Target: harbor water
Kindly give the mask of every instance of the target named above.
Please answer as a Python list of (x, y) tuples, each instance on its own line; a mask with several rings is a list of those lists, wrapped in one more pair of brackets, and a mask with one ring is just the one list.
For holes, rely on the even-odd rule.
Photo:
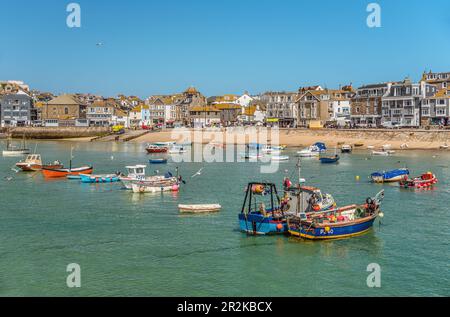
[[(320, 164), (317, 159), (302, 159), (302, 176), (307, 183), (333, 195), (339, 206), (360, 203), (385, 188), (385, 198), (382, 207), (385, 217), (377, 221), (369, 233), (348, 239), (314, 242), (281, 236), (253, 237), (238, 231), (238, 217), (243, 204), (245, 185), (251, 181), (274, 181), (280, 189), (284, 176), (297, 177), (295, 150), (288, 150), (283, 153), (292, 157), (286, 162), (280, 162), (278, 173), (260, 174), (261, 163), (176, 163), (169, 159), (169, 164), (148, 166), (146, 174), (178, 170), (186, 182), (179, 193), (137, 194), (122, 189), (120, 184), (82, 184), (77, 181), (57, 180), (44, 180), (40, 173), (16, 173), (11, 170), (18, 158), (0, 157), (0, 296), (422, 296), (450, 296), (450, 290), (450, 168), (450, 151), (400, 151), (392, 157), (372, 157), (364, 150), (342, 155), (339, 164)], [(67, 166), (71, 149), (74, 145), (74, 166), (93, 164), (95, 173), (125, 172), (125, 165), (148, 163), (150, 155), (145, 154), (144, 145), (130, 143), (38, 142), (37, 149), (45, 162), (60, 160)], [(406, 190), (394, 185), (379, 185), (370, 183), (368, 177), (372, 172), (406, 167), (410, 168), (413, 177), (432, 170), (440, 180), (433, 190)], [(220, 213), (201, 215), (180, 215), (177, 204), (196, 204), (200, 203), (220, 203), (223, 209)], [(81, 288), (67, 287), (67, 264), (76, 263), (81, 266)], [(381, 288), (371, 288), (367, 286), (368, 266), (373, 262), (381, 267)], [(201, 169), (201, 173), (192, 178)]]

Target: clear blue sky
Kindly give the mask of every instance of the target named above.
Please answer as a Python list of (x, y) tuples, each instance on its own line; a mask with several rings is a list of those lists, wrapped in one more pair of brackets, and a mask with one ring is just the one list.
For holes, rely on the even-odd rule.
[[(356, 86), (360, 84), (402, 79), (409, 75), (414, 80), (418, 80), (423, 70), (450, 71), (450, 0), (386, 0), (382, 1), (346, 0), (156, 0), (84, 0), (74, 1), (54, 0), (22, 1), (0, 0), (0, 23), (2, 34), (0, 45), (0, 79), (13, 79), (24, 80), (34, 88), (57, 93), (66, 92), (91, 92), (105, 95), (134, 94), (143, 97), (150, 95), (178, 92), (192, 84), (206, 95), (242, 92), (246, 90), (255, 93), (271, 90), (296, 90), (299, 86), (318, 84), (332, 88), (352, 82)], [(66, 26), (66, 5), (71, 2), (79, 2), (82, 12), (82, 28), (72, 30)], [(369, 2), (378, 2), (382, 9), (382, 28), (368, 29), (366, 7)], [(105, 43), (100, 48), (95, 45), (99, 42)]]

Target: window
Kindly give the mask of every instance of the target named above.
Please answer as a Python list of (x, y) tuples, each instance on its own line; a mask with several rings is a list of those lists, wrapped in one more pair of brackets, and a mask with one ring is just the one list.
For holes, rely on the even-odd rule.
[(64, 110), (65, 115), (68, 115), (69, 114), (69, 110), (66, 106)]

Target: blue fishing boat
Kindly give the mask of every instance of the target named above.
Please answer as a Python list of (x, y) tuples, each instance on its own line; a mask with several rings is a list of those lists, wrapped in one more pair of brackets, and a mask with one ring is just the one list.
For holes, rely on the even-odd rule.
[(313, 144), (313, 147), (316, 147), (319, 151), (320, 152), (325, 152), (327, 149), (326, 145), (324, 144), (326, 143), (319, 142), (315, 142), (317, 143)]
[(154, 159), (150, 159), (149, 162), (151, 164), (165, 164), (169, 161), (165, 158), (156, 158)]
[(116, 182), (120, 181), (120, 177), (116, 174), (98, 175), (79, 174), (82, 183), (109, 183)]
[(373, 182), (376, 183), (381, 183), (398, 182), (403, 180), (408, 179), (408, 175), (410, 174), (409, 170), (406, 168), (400, 168), (402, 169), (398, 169), (390, 171), (376, 172), (371, 174), (370, 176)]
[(353, 205), (322, 212), (310, 213), (302, 213), (287, 219), (288, 231), (290, 235), (301, 238), (313, 240), (338, 239), (351, 237), (365, 233), (371, 229), (377, 217), (384, 217), (380, 209), (381, 203), (384, 197), (384, 191), (380, 191), (374, 198), (368, 198), (365, 204), (361, 205)]
[(334, 157), (321, 157), (318, 159), (322, 162), (320, 163), (326, 164), (330, 164), (337, 163), (340, 159), (339, 155), (335, 155)]

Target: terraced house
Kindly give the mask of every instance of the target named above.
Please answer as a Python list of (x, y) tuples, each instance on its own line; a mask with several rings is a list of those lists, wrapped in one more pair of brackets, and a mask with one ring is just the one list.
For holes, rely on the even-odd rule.
[(298, 116), (297, 121), (299, 126), (304, 127), (316, 127), (322, 126), (331, 119), (332, 111), (329, 104), (330, 98), (330, 91), (326, 90), (319, 86), (314, 86), (310, 87), (304, 87), (300, 88), (296, 99), (297, 114)]
[(437, 87), (439, 91), (440, 90), (443, 89), (450, 88), (450, 72), (433, 73), (432, 71), (428, 72), (428, 73), (424, 72), (422, 77), (422, 81), (424, 81), (429, 84), (431, 84)]
[(353, 125), (361, 127), (376, 127), (381, 125), (382, 117), (382, 99), (389, 91), (392, 84), (391, 82), (384, 83), (370, 84), (359, 87), (356, 92), (351, 101), (351, 120)]
[(108, 126), (112, 124), (112, 119), (116, 106), (118, 109), (118, 106), (114, 100), (115, 99), (108, 99), (104, 100), (95, 100), (92, 104), (87, 107), (86, 116), (91, 126)]
[(410, 79), (406, 78), (404, 81), (392, 84), (386, 94), (382, 98), (382, 124), (404, 127), (420, 127), (422, 116), (421, 107), (423, 99), (435, 95), (437, 91), (437, 87), (422, 81), (419, 83), (412, 83)]
[(261, 97), (261, 101), (267, 105), (266, 121), (268, 125), (276, 125), (280, 127), (297, 127), (297, 110), (296, 103), (297, 93), (291, 92), (265, 92)]
[(421, 123), (422, 126), (437, 125), (445, 126), (450, 125), (450, 87), (448, 88), (443, 88), (437, 91), (434, 95), (426, 97), (422, 101), (421, 116), (422, 114)]
[(192, 120), (190, 118), (190, 111), (192, 107), (203, 107), (207, 105), (207, 99), (198, 91), (194, 87), (190, 87), (180, 95), (180, 99), (177, 103), (176, 108), (176, 123), (186, 126), (191, 124)]
[(176, 119), (176, 110), (177, 104), (183, 100), (181, 93), (177, 95), (173, 95), (165, 96), (164, 95), (158, 96), (152, 96), (148, 98), (147, 103), (149, 108), (149, 112), (150, 120), (153, 125), (164, 126), (173, 126)]
[(0, 96), (0, 104), (1, 112), (0, 110), (1, 125), (2, 127), (11, 126), (21, 126), (30, 125), (32, 121), (38, 119), (32, 114), (36, 113), (34, 110), (32, 98), (26, 93), (20, 90), (17, 93)]

